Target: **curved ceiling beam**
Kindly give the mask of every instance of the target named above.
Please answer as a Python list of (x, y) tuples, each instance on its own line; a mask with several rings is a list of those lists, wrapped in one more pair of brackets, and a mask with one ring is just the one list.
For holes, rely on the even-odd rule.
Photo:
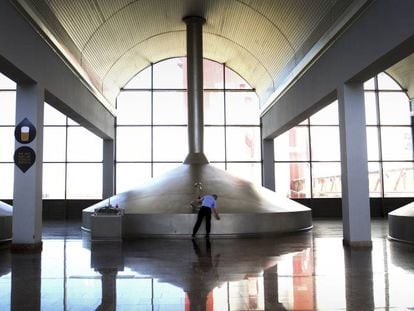
[[(143, 69), (148, 65), (159, 61), (168, 58), (181, 56), (185, 54), (185, 30), (181, 31), (171, 31), (151, 36), (139, 42), (123, 53), (118, 58), (105, 73), (102, 79), (102, 88), (107, 96), (111, 93), (110, 98), (115, 98), (119, 91), (135, 74)], [(248, 83), (259, 91), (270, 87), (274, 89), (272, 75), (259, 58), (245, 47), (230, 39), (216, 34), (206, 33), (204, 40), (208, 41), (209, 36), (214, 37), (227, 42), (227, 46), (232, 48), (229, 54), (221, 53), (222, 56), (211, 53), (205, 46), (205, 57), (223, 63), (227, 63), (229, 58), (236, 59), (241, 58), (243, 60), (249, 59), (248, 63), (256, 69), (247, 68), (249, 70), (243, 70), (237, 63), (233, 63), (227, 66), (236, 72), (245, 79)], [(168, 51), (164, 49), (165, 53), (157, 54), (156, 59), (154, 54), (149, 55), (145, 55), (145, 51), (150, 51), (154, 50), (153, 46), (158, 46), (161, 45), (169, 45)], [(130, 65), (135, 63), (139, 65), (135, 66)], [(264, 86), (262, 81), (267, 81)], [(242, 61), (238, 63), (247, 64)], [(175, 35), (180, 32), (179, 36)], [(251, 73), (249, 76), (246, 72)], [(260, 68), (256, 68), (258, 64)]]
[(282, 30), (271, 20), (265, 15), (251, 6), (244, 2), (240, 0), (235, 0), (245, 6), (254, 11), (265, 19), (271, 24), (272, 24), (275, 29), (277, 29), (277, 30), (286, 41), (292, 51), (292, 53), (294, 56), (295, 63), (297, 62), (296, 57), (296, 52), (291, 42)]
[(84, 50), (88, 45), (91, 40), (100, 29), (111, 19), (120, 12), (124, 10), (128, 7), (135, 3), (144, 0), (135, 0), (123, 6), (117, 10), (112, 13), (109, 17), (104, 19), (104, 20), (95, 30), (89, 37), (88, 39), (81, 48), (81, 53), (83, 56), (83, 52)]

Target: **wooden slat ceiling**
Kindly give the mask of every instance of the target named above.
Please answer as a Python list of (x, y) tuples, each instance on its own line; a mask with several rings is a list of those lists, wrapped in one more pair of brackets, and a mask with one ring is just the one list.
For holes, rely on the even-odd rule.
[(48, 36), (53, 36), (64, 50), (64, 54), (70, 54), (72, 63), (84, 71), (97, 89), (113, 104), (120, 88), (136, 74), (150, 64), (167, 58), (185, 55), (185, 25), (181, 18), (190, 15), (199, 15), (206, 19), (203, 31), (204, 57), (223, 63), (237, 72), (255, 88), (262, 102), (270, 95), (330, 27), (334, 25), (355, 1), (349, 0), (173, 0), (15, 0), (31, 17), (40, 28), (47, 29)]

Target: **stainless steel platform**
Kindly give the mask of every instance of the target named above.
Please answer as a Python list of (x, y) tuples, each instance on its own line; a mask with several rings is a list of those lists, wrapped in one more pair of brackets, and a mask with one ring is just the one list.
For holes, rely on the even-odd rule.
[(404, 242), (414, 243), (414, 202), (406, 205), (389, 213), (388, 215), (389, 237), (391, 239)]
[[(277, 234), (307, 230), (312, 227), (311, 209), (294, 201), (279, 195), (263, 187), (257, 186), (250, 182), (230, 174), (209, 164), (184, 164), (179, 167), (148, 183), (135, 189), (122, 193), (100, 202), (83, 210), (83, 229), (90, 230), (90, 219), (95, 209), (107, 205), (109, 201), (113, 205), (117, 205), (125, 210), (122, 225), (124, 238), (129, 238), (147, 236), (165, 236), (190, 235), (197, 215), (189, 204), (199, 195), (199, 188), (193, 185), (198, 183), (202, 184), (201, 194), (218, 194), (217, 205), (221, 220), (212, 220), (211, 235), (244, 235)], [(198, 234), (204, 234), (204, 224), (202, 224)]]

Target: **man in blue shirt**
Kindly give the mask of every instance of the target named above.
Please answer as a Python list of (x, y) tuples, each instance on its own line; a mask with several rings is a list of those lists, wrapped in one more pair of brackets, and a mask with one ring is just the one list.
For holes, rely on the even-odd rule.
[(194, 238), (201, 224), (204, 217), (206, 217), (206, 238), (210, 238), (209, 237), (211, 226), (211, 215), (212, 211), (213, 211), (217, 220), (221, 220), (220, 219), (219, 215), (216, 209), (216, 202), (217, 198), (218, 198), (216, 194), (211, 194), (213, 195), (207, 195), (203, 196), (200, 200), (201, 204), (201, 207), (198, 213), (197, 220), (193, 228), (192, 238), (193, 237)]

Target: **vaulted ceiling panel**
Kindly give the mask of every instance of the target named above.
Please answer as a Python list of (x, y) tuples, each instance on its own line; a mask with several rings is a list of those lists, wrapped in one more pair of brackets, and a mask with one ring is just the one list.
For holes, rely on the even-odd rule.
[(202, 1), (184, 0), (13, 0), (29, 16), (51, 42), (55, 42), (74, 68), (79, 68), (88, 75), (88, 80), (113, 104), (120, 88), (133, 76), (151, 63), (167, 58), (185, 55), (185, 25), (181, 18), (191, 15), (203, 16), (206, 20), (203, 30), (204, 57), (224, 63), (245, 78), (256, 90), (262, 101), (285, 79), (291, 69), (298, 63), (329, 28), (336, 23), (348, 6), (365, 0), (208, 0)]

